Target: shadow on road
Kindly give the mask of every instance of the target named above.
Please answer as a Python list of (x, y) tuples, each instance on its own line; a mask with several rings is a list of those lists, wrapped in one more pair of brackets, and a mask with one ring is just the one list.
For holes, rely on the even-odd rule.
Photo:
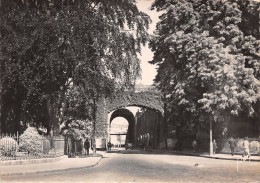
[(99, 154), (94, 154), (90, 153), (89, 155), (78, 155), (74, 157), (70, 157), (73, 158), (85, 158), (95, 157), (99, 157), (103, 156)]
[[(163, 155), (161, 154), (167, 155), (171, 155), (182, 156), (184, 155), (179, 153), (181, 152), (166, 151), (162, 150), (155, 150), (149, 151), (138, 149), (132, 149), (134, 150), (130, 149), (127, 150), (123, 149), (111, 149), (111, 151), (106, 152), (108, 153), (112, 153), (129, 154), (144, 154), (159, 155)], [(191, 156), (193, 155), (193, 154), (190, 154), (192, 155), (188, 155)], [(196, 155), (195, 153), (194, 156), (196, 156)]]

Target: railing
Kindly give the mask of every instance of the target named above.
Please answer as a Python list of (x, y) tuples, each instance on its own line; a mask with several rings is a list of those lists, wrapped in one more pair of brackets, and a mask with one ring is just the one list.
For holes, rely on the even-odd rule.
[(7, 135), (0, 137), (0, 160), (2, 161), (13, 160), (36, 159), (43, 158), (52, 158), (64, 155), (64, 149), (65, 141), (64, 137), (60, 137), (55, 136), (51, 137), (43, 137), (39, 138), (35, 137), (28, 137), (27, 139), (21, 138), (17, 135), (16, 134), (14, 135)]

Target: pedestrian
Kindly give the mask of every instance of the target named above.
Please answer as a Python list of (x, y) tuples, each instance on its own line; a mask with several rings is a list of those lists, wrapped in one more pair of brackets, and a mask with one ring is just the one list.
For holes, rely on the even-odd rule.
[(182, 151), (182, 144), (180, 140), (177, 140), (176, 144), (175, 145), (175, 149), (178, 151)]
[(248, 156), (249, 159), (250, 157), (249, 146), (249, 142), (247, 138), (244, 138), (243, 146), (244, 150), (244, 152), (242, 156), (245, 157), (243, 156)]
[(197, 142), (195, 138), (192, 143), (193, 151), (194, 153), (197, 152)]
[(216, 150), (218, 147), (217, 148), (217, 144), (215, 140), (214, 138), (213, 143), (213, 153), (215, 156)]
[(150, 138), (149, 140), (149, 150), (151, 153), (152, 149), (152, 143)]
[(87, 155), (89, 155), (90, 142), (89, 142), (88, 138), (87, 138), (84, 144), (85, 151), (85, 155), (86, 155), (86, 151), (87, 151)]
[(234, 154), (234, 149), (236, 145), (235, 142), (231, 136), (230, 138), (229, 142), (230, 146), (231, 152), (232, 157)]
[(142, 149), (145, 150), (145, 142), (142, 142)]
[(78, 142), (78, 151), (77, 149), (78, 153), (77, 151), (78, 154), (83, 154), (84, 152), (84, 140), (82, 137)]
[(110, 141), (109, 141), (107, 145), (109, 153), (111, 151), (111, 147), (112, 145)]

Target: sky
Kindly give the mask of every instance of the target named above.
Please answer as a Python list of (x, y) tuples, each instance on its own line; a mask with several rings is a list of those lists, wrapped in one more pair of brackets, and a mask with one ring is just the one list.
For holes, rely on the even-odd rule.
[[(153, 55), (152, 51), (148, 48), (148, 45), (144, 46), (146, 47), (142, 47), (142, 55), (140, 55), (138, 56), (141, 61), (142, 78), (136, 81), (138, 82), (135, 83), (139, 84), (148, 85), (152, 85), (153, 83), (153, 79), (154, 79), (157, 72), (156, 70), (156, 66), (149, 63), (147, 62), (150, 61), (153, 59)], [(158, 15), (159, 17), (159, 13), (154, 10), (152, 11), (148, 9), (151, 7), (153, 0), (137, 0), (137, 6), (139, 10), (144, 12), (149, 15), (152, 21), (152, 22), (148, 31), (149, 34), (152, 34), (156, 27), (156, 24), (159, 20)]]
[(115, 118), (111, 124), (111, 129), (110, 133), (119, 133), (124, 134), (122, 133), (127, 133), (128, 126), (128, 122), (125, 118), (121, 117), (116, 117), (118, 118)]

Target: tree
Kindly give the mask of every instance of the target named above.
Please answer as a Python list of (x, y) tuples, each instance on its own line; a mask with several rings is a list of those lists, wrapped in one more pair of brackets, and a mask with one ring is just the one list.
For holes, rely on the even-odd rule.
[[(109, 94), (107, 83), (113, 88), (123, 88), (132, 87), (136, 78), (140, 73), (139, 59), (137, 57), (137, 52), (140, 52), (140, 47), (148, 40), (148, 35), (146, 31), (150, 20), (148, 16), (138, 10), (134, 2), (126, 0), (120, 1), (109, 1), (101, 0), (97, 1), (65, 0), (56, 1), (12, 0), (2, 0), (0, 5), (1, 19), (1, 27), (0, 31), (1, 47), (0, 57), (1, 61), (1, 82), (3, 86), (1, 94), (5, 100), (2, 107), (2, 113), (1, 124), (5, 126), (5, 132), (11, 129), (12, 124), (19, 126), (23, 117), (26, 124), (34, 120), (37, 126), (45, 126), (50, 134), (52, 130), (58, 129), (61, 122), (58, 118), (62, 119), (60, 109), (63, 105), (67, 91), (70, 86), (82, 86), (92, 94), (92, 98), (96, 98), (101, 95), (100, 92), (106, 87), (105, 94)], [(38, 114), (45, 111), (46, 118), (41, 117)], [(9, 120), (10, 116), (14, 115), (15, 117), (14, 121)], [(124, 29), (129, 29), (132, 31), (124, 31)]]
[(226, 118), (231, 115), (238, 115), (242, 112), (246, 112), (250, 117), (257, 113), (255, 105), (259, 100), (260, 93), (259, 70), (259, 35), (259, 17), (257, 12), (259, 7), (259, 3), (252, 1), (224, 1), (220, 0), (216, 1), (190, 0), (167, 0), (163, 1), (155, 0), (153, 7), (164, 12), (160, 17), (155, 34), (149, 44), (154, 53), (154, 57), (151, 63), (159, 66), (157, 75), (155, 81), (159, 87), (166, 95), (168, 103), (168, 108), (171, 112), (168, 120), (173, 120), (177, 127), (181, 125), (189, 131), (192, 123), (196, 126), (207, 126), (211, 116), (214, 121), (225, 121), (222, 117)]

